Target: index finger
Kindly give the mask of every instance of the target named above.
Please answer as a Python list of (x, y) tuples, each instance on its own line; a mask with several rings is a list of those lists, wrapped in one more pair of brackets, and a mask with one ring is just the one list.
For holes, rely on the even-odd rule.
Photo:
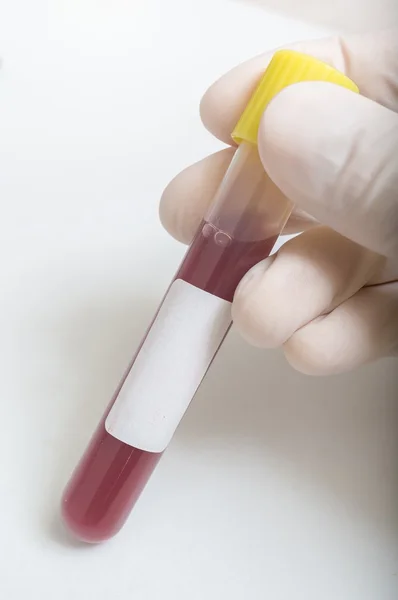
[[(319, 40), (296, 43), (283, 47), (311, 55), (341, 71), (354, 81), (359, 87), (361, 94), (393, 110), (398, 110), (398, 31), (380, 31), (374, 34), (358, 35), (343, 37), (333, 37)], [(231, 133), (250, 98), (262, 74), (267, 67), (274, 53), (271, 51), (256, 57), (234, 68), (211, 86), (204, 96), (201, 103), (201, 118), (206, 128), (215, 136), (226, 143), (231, 144)]]

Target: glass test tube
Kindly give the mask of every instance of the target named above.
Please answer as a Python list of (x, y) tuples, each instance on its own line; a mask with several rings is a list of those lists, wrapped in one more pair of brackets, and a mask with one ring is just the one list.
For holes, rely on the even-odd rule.
[(281, 193), (265, 173), (259, 157), (256, 142), (259, 121), (266, 104), (282, 88), (297, 81), (317, 79), (332, 81), (356, 91), (354, 84), (334, 69), (309, 57), (288, 50), (276, 53), (236, 130), (235, 138), (240, 144), (208, 212), (201, 224), (172, 283), (169, 288), (137, 353), (95, 432), (65, 491), (62, 502), (62, 514), (65, 523), (78, 538), (87, 542), (100, 542), (113, 536), (123, 525), (174, 433), (225, 337), (231, 325), (231, 303), (240, 280), (255, 265), (269, 255), (294, 206)]

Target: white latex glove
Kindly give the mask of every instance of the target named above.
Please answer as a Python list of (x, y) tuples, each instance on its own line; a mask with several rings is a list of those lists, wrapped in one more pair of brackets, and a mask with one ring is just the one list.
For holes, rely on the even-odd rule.
[[(271, 103), (265, 112), (259, 133), (259, 151), (265, 170), (285, 195), (298, 205), (288, 224), (286, 232), (306, 231), (285, 244), (276, 255), (265, 260), (250, 271), (238, 286), (233, 305), (233, 322), (246, 340), (261, 347), (283, 346), (287, 359), (296, 369), (309, 374), (327, 374), (345, 371), (380, 357), (398, 355), (398, 113), (398, 31), (372, 35), (337, 38), (289, 46), (327, 62), (345, 73), (358, 84), (362, 97), (339, 87), (319, 82), (297, 84), (282, 91)], [(162, 197), (160, 213), (164, 225), (177, 239), (189, 243), (230, 162), (234, 149), (228, 148), (187, 169), (171, 182)], [(203, 121), (209, 130), (223, 141), (230, 143), (229, 136), (258, 80), (271, 58), (270, 53), (251, 60), (233, 70), (212, 86), (203, 99), (201, 109)]]

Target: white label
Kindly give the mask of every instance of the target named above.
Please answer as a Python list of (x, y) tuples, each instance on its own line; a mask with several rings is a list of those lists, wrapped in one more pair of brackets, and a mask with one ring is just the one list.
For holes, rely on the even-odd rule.
[(108, 433), (127, 444), (146, 451), (158, 453), (165, 450), (199, 386), (231, 323), (231, 307), (230, 303), (181, 280), (176, 280), (172, 285), (142, 346), (119, 394), (106, 419), (105, 426)]

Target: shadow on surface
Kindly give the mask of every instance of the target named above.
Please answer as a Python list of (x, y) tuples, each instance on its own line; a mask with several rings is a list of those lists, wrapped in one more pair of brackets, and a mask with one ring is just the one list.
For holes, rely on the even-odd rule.
[(377, 522), (387, 532), (396, 518), (396, 508), (398, 500), (398, 480), (393, 457), (398, 455), (398, 445), (396, 434), (398, 423), (398, 375), (397, 362), (393, 360), (383, 361), (346, 375), (324, 378), (311, 378), (296, 373), (286, 362), (280, 351), (261, 351), (247, 347), (233, 331), (201, 389), (177, 434), (177, 441), (200, 448), (211, 442), (217, 446), (219, 438), (228, 438), (231, 450), (255, 446), (268, 464), (271, 459), (279, 470), (295, 483), (313, 486), (328, 494), (348, 512), (369, 521)]

